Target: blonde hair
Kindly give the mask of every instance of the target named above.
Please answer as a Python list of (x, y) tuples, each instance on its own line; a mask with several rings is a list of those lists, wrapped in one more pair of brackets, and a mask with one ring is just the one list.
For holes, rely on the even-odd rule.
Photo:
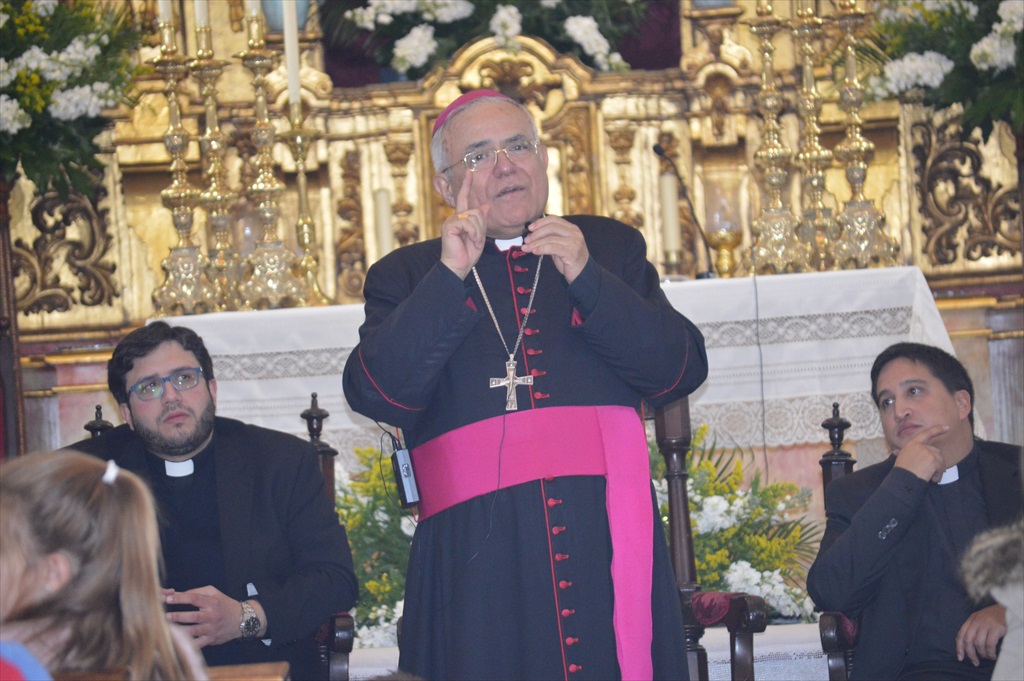
[(5, 551), (20, 551), (29, 566), (50, 554), (60, 552), (68, 557), (72, 566), (70, 579), (62, 588), (31, 604), (19, 598), (7, 620), (40, 623), (39, 636), (59, 632), (60, 648), (54, 652), (55, 668), (66, 671), (127, 668), (130, 679), (187, 679), (187, 665), (175, 649), (161, 599), (159, 538), (153, 497), (144, 482), (130, 471), (118, 470), (110, 482), (103, 481), (108, 464), (96, 458), (75, 452), (32, 454), (0, 464), (0, 539)]

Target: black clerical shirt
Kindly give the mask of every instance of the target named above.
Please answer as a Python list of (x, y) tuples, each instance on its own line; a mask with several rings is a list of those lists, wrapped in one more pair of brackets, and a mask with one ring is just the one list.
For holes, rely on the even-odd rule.
[(207, 447), (191, 459), (195, 469), (190, 476), (174, 477), (167, 475), (165, 461), (153, 455), (146, 455), (153, 491), (158, 506), (160, 531), (165, 570), (164, 586), (180, 591), (211, 585), (225, 593), (227, 589), (219, 520), (215, 478), (214, 445), (212, 441)]
[(958, 464), (958, 480), (945, 484), (928, 484), (916, 523), (925, 523), (929, 540), (923, 573), (923, 593), (927, 595), (923, 600), (917, 625), (913, 630), (907, 662), (908, 667), (939, 660), (956, 661), (956, 636), (963, 623), (978, 607), (968, 597), (959, 575), (960, 560), (973, 538), (989, 527), (979, 470), (976, 449)]

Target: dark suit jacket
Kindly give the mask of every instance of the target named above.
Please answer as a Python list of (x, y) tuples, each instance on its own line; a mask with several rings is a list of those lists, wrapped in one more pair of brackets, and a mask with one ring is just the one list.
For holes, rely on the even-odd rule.
[[(286, 434), (219, 417), (215, 421), (215, 481), (228, 596), (238, 600), (247, 599), (246, 583), (253, 583), (267, 617), (271, 647), (259, 641), (232, 641), (217, 648), (233, 647), (231, 656), (239, 663), (288, 659), (295, 680), (317, 676), (314, 633), (333, 614), (353, 607), (358, 591), (348, 540), (324, 485), (317, 458), (308, 442)], [(110, 460), (146, 479), (149, 475), (142, 442), (126, 424), (97, 438), (80, 441), (70, 448)]]
[[(915, 523), (919, 506), (911, 507), (882, 484), (894, 466), (895, 456), (835, 480), (824, 490), (827, 524), (818, 555), (808, 573), (807, 583), (809, 594), (820, 610), (840, 611), (850, 617), (861, 616), (861, 627), (853, 664), (853, 679), (893, 679), (904, 666), (912, 635), (909, 629), (926, 595), (921, 589), (923, 564), (929, 538), (921, 523)], [(1020, 448), (1006, 444), (975, 440), (979, 469), (990, 528), (1008, 524), (1021, 516)]]

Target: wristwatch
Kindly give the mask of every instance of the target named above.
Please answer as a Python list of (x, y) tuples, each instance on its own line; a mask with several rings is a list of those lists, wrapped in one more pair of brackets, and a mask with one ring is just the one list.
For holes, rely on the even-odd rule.
[(242, 639), (247, 640), (256, 638), (261, 628), (262, 624), (260, 619), (257, 613), (249, 601), (243, 601), (240, 603), (242, 610), (242, 616), (239, 627)]

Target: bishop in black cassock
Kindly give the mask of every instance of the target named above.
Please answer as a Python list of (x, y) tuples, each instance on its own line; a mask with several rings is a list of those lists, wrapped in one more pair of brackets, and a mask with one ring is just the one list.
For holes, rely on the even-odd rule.
[(435, 187), (457, 211), (441, 228), (442, 237), (396, 250), (370, 268), (365, 282), (366, 320), (344, 373), (345, 394), (354, 410), (399, 428), (411, 453), (422, 502), (408, 569), (399, 668), (428, 679), (531, 679), (688, 678), (679, 601), (651, 488), (641, 407), (665, 405), (694, 391), (707, 376), (706, 354), (700, 331), (666, 301), (640, 232), (614, 220), (592, 216), (545, 216), (547, 156), (527, 110), (498, 94), (478, 90), (455, 101), (434, 126)]

